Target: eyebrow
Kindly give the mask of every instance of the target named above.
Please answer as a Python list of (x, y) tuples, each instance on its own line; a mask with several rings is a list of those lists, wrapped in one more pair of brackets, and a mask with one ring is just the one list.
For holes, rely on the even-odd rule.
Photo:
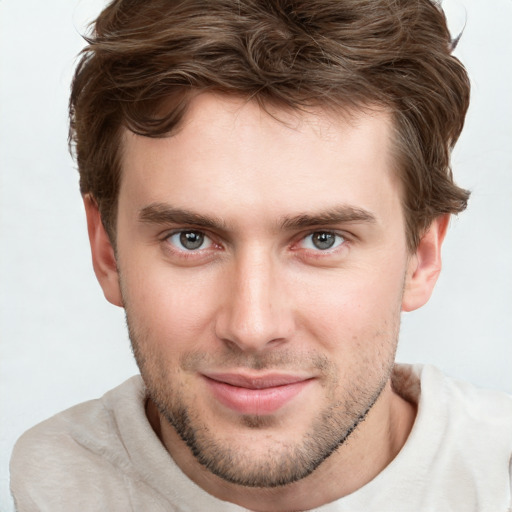
[(348, 206), (340, 206), (332, 209), (328, 209), (318, 213), (312, 214), (306, 213), (291, 217), (285, 217), (282, 221), (281, 226), (285, 229), (290, 229), (290, 230), (316, 226), (340, 224), (351, 223), (376, 223), (376, 217), (371, 212), (364, 209)]
[(203, 215), (183, 209), (173, 207), (164, 203), (153, 203), (139, 210), (139, 220), (144, 223), (163, 224), (185, 224), (194, 225), (206, 228), (220, 230), (226, 230), (225, 222), (219, 218)]
[[(344, 205), (316, 213), (304, 213), (293, 216), (286, 216), (281, 219), (280, 224), (281, 229), (291, 230), (309, 227), (349, 223), (376, 223), (376, 218), (369, 210)], [(218, 217), (202, 215), (185, 209), (176, 208), (164, 203), (153, 203), (142, 208), (139, 213), (139, 222), (158, 224), (186, 224), (226, 232), (227, 228), (225, 221)]]

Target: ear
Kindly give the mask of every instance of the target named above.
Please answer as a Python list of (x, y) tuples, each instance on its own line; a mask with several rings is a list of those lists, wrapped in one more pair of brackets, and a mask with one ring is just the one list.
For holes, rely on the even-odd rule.
[(403, 297), (402, 302), (402, 311), (412, 311), (421, 307), (429, 300), (441, 270), (441, 248), (448, 226), (450, 215), (446, 214), (435, 219), (425, 233), (424, 233), (414, 254), (410, 256)]
[(87, 193), (83, 198), (86, 214), (89, 238), (91, 250), (94, 271), (106, 298), (109, 302), (117, 306), (123, 307), (123, 303), (119, 283), (119, 277), (115, 255), (110, 239), (105, 229), (101, 220), (101, 216), (96, 201)]

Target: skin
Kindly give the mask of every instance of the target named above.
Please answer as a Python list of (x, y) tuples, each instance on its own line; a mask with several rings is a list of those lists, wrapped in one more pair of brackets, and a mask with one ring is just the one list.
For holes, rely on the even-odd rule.
[[(181, 469), (208, 493), (257, 511), (312, 509), (355, 491), (376, 476), (400, 451), (414, 423), (415, 407), (393, 392), (390, 382), (402, 310), (415, 310), (428, 300), (440, 270), (440, 249), (449, 218), (435, 220), (412, 255), (407, 249), (400, 187), (392, 165), (389, 116), (383, 111), (337, 116), (323, 112), (297, 113), (274, 110), (271, 117), (254, 103), (205, 93), (194, 100), (179, 131), (169, 138), (151, 139), (125, 132), (115, 252), (104, 230), (94, 200), (84, 197), (95, 272), (108, 300), (126, 310), (134, 352), (149, 393), (147, 416), (158, 436)], [(228, 374), (261, 384), (285, 376), (300, 380), (297, 393), (278, 407), (270, 407), (259, 390), (251, 389), (250, 412), (231, 408), (218, 395), (210, 377)], [(200, 244), (196, 250), (183, 247), (185, 233)], [(331, 248), (315, 247), (315, 240), (334, 242)], [(235, 396), (244, 391), (236, 384)]]

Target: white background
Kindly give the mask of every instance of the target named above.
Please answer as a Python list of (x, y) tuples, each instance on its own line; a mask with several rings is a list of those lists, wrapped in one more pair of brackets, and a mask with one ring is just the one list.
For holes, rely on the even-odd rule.
[[(137, 371), (131, 357), (122, 311), (106, 303), (92, 273), (76, 169), (67, 151), (67, 97), (75, 56), (83, 44), (80, 34), (101, 8), (103, 0), (0, 0), (0, 441), (0, 511), (12, 510), (8, 490), (8, 459), (15, 439), (30, 426), (77, 402), (96, 397)], [(449, 374), (488, 387), (512, 391), (512, 55), (512, 0), (445, 0), (445, 5), (453, 31), (460, 31), (467, 17), (465, 32), (456, 53), (466, 65), (472, 78), (473, 94), (465, 131), (452, 160), (458, 183), (473, 192), (468, 211), (453, 221), (444, 247), (444, 269), (436, 291), (429, 304), (421, 310), (404, 316), (398, 360), (433, 363)]]

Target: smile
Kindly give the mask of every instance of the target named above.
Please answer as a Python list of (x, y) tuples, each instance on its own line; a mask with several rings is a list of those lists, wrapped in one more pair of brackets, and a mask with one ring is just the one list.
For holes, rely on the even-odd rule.
[(272, 374), (255, 377), (251, 377), (240, 374), (233, 374), (221, 374), (203, 375), (205, 382), (218, 402), (239, 414), (262, 415), (274, 413), (288, 403), (300, 393), (315, 379), (289, 375)]

